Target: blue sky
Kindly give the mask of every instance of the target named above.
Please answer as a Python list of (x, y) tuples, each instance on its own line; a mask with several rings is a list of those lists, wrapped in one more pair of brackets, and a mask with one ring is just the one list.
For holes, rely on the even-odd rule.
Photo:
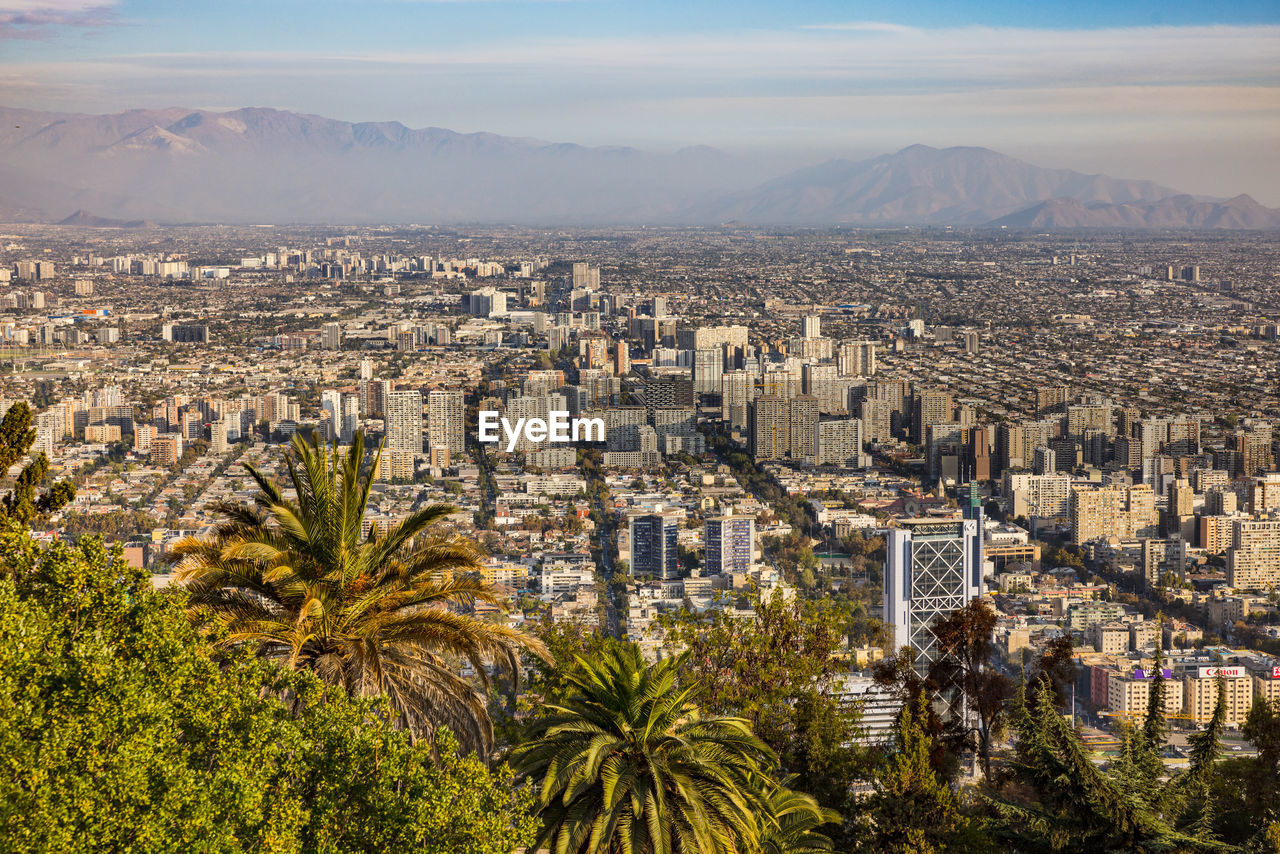
[(278, 107), (352, 120), (385, 120), (594, 144), (630, 144), (662, 150), (694, 143), (812, 160), (833, 155), (860, 156), (916, 143), (984, 145), (1049, 165), (1154, 179), (1189, 191), (1226, 195), (1248, 191), (1266, 203), (1280, 206), (1280, 3), (930, 2), (620, 2), (616, 0), (279, 0), (192, 2), (181, 0), (0, 0), (0, 105), (106, 113), (133, 107)]

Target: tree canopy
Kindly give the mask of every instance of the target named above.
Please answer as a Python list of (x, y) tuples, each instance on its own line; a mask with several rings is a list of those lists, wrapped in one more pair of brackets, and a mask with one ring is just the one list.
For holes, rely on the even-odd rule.
[(474, 756), (462, 756), (447, 730), (435, 739), (435, 751), (391, 726), (384, 700), (350, 697), (307, 672), (289, 672), (268, 661), (218, 651), (194, 631), (174, 595), (155, 593), (145, 576), (94, 538), (41, 548), (13, 526), (0, 533), (0, 551), (5, 557), (0, 596), (0, 849), (40, 852), (86, 851), (231, 852), (251, 850), (361, 852), (400, 850), (505, 854), (533, 839), (526, 794), (513, 787), (509, 770), (490, 771)]

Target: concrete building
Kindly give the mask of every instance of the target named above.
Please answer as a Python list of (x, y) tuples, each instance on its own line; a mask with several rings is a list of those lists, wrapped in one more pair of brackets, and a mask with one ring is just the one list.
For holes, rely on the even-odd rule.
[(385, 441), (383, 456), (383, 477), (395, 480), (411, 479), (414, 475), (416, 461), (422, 454), (422, 396), (418, 389), (388, 392), (384, 403)]
[(705, 559), (705, 574), (730, 576), (733, 572), (746, 573), (752, 567), (755, 535), (755, 519), (750, 516), (713, 516), (706, 519), (704, 525)]
[(1241, 726), (1247, 717), (1253, 702), (1253, 681), (1245, 668), (1238, 665), (1197, 666), (1184, 674), (1185, 711), (1193, 721), (1200, 723), (1207, 722), (1212, 716), (1218, 699), (1219, 676), (1225, 688), (1225, 724), (1233, 729)]
[(936, 640), (931, 629), (932, 622), (982, 595), (981, 525), (977, 519), (906, 519), (888, 533), (883, 600), (885, 622), (890, 624), (894, 649), (909, 645), (917, 651), (917, 668), (922, 669), (937, 658)]
[(1232, 545), (1227, 551), (1227, 582), (1229, 586), (1243, 590), (1265, 590), (1280, 587), (1280, 521), (1237, 519), (1232, 522)]
[(683, 514), (658, 511), (631, 516), (629, 520), (631, 572), (633, 576), (649, 576), (659, 579), (673, 579), (679, 577), (678, 533)]

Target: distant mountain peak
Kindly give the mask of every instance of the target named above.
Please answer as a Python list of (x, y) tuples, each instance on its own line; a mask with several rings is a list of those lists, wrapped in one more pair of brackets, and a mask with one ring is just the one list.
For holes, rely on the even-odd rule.
[(266, 107), (248, 107), (224, 112), (172, 107), (99, 116), (0, 109), (0, 182), (8, 215), (48, 221), (52, 212), (82, 209), (62, 222), (80, 226), (139, 227), (154, 219), (169, 222), (519, 222), (524, 224), (723, 223), (834, 225), (985, 225), (996, 222), (1007, 227), (1272, 228), (1280, 216), (1244, 194), (1225, 201), (1193, 197), (1153, 183), (1042, 168), (985, 147), (916, 144), (868, 159), (836, 159), (786, 173), (762, 156), (730, 154), (700, 145), (660, 154), (625, 146), (592, 146), (431, 127), (414, 129), (398, 121), (349, 122)]
[(69, 216), (59, 221), (56, 225), (102, 228), (116, 228), (137, 229), (158, 227), (156, 223), (146, 220), (124, 220), (114, 219), (97, 216), (83, 209), (79, 209)]

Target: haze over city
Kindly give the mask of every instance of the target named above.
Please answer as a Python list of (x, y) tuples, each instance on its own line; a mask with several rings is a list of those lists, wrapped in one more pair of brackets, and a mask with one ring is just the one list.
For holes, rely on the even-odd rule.
[(404, 0), (190, 4), (86, 0), (8, 0), (0, 5), (0, 105), (52, 111), (111, 113), (130, 109), (271, 107), (355, 122), (389, 122), (589, 145), (626, 145), (663, 152), (700, 144), (748, 155), (769, 175), (834, 157), (858, 159), (913, 145), (988, 147), (1044, 166), (1149, 180), (1187, 192), (1227, 198), (1246, 192), (1265, 205), (1280, 206), (1280, 185), (1275, 176), (1279, 12), (1265, 1), (1227, 4), (775, 3), (423, 2)]

